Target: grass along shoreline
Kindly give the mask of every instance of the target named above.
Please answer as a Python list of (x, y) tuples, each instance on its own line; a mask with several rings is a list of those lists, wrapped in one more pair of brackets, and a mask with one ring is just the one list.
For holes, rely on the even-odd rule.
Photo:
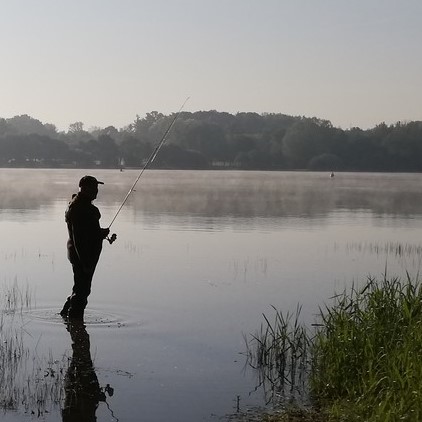
[(53, 409), (60, 408), (65, 396), (64, 387), (64, 380), (66, 371), (69, 366), (69, 357), (65, 354), (57, 358), (52, 356), (51, 352), (46, 356), (39, 356), (37, 350), (30, 348), (26, 345), (26, 338), (32, 335), (25, 329), (24, 313), (32, 309), (33, 293), (28, 285), (21, 287), (15, 279), (12, 284), (4, 285), (0, 292), (0, 412), (20, 412), (28, 417), (37, 418), (42, 418)]
[(247, 339), (247, 363), (257, 371), (259, 379), (272, 400), (277, 397), (279, 405), (291, 404), (286, 410), (272, 415), (261, 415), (260, 420), (271, 422), (282, 421), (376, 421), (389, 422), (402, 420), (414, 422), (422, 420), (422, 360), (420, 354), (422, 350), (422, 288), (419, 281), (412, 281), (409, 276), (404, 280), (385, 277), (381, 279), (369, 278), (361, 288), (354, 286), (333, 298), (333, 304), (320, 309), (319, 321), (313, 332), (299, 323), (300, 307), (294, 315), (284, 315), (275, 309), (275, 317), (272, 323), (266, 315), (258, 332)]

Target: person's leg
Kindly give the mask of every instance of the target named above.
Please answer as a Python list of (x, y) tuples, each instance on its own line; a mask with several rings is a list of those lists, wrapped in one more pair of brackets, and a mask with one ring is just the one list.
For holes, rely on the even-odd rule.
[[(80, 263), (79, 258), (72, 243), (68, 239), (67, 248), (67, 257), (72, 266), (73, 273), (74, 277), (74, 285), (79, 277), (79, 271), (78, 267), (80, 267)], [(71, 300), (72, 294), (67, 297), (67, 298), (60, 312), (60, 314), (63, 318), (67, 318), (69, 310), (71, 304)], [(74, 271), (76, 267), (76, 272)], [(72, 292), (73, 294), (73, 287)]]
[(69, 306), (70, 308), (70, 302), (71, 296), (68, 296), (65, 303), (64, 304), (62, 310), (60, 311), (60, 315), (65, 318), (66, 317), (68, 316)]
[(91, 291), (91, 285), (93, 273), (88, 273), (83, 270), (82, 266), (77, 264), (73, 264), (74, 280), (74, 284), (70, 298), (69, 303), (68, 314), (69, 318), (76, 319), (83, 319), (84, 311), (88, 302), (87, 299)]

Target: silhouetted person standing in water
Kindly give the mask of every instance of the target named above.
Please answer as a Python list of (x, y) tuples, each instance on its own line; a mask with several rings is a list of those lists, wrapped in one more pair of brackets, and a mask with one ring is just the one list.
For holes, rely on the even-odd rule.
[(91, 290), (91, 284), (95, 269), (101, 253), (103, 240), (108, 236), (110, 230), (107, 228), (101, 228), (99, 222), (101, 215), (97, 207), (92, 204), (92, 201), (96, 199), (98, 192), (98, 185), (105, 183), (98, 181), (94, 176), (85, 176), (80, 179), (78, 194), (74, 194), (65, 213), (65, 218), (67, 225), (69, 236), (67, 244), (68, 254), (68, 258), (72, 265), (74, 277), (74, 284), (72, 289), (72, 293), (67, 299), (60, 313), (62, 317), (67, 317), (75, 319), (83, 320), (84, 311), (88, 301), (87, 299)]

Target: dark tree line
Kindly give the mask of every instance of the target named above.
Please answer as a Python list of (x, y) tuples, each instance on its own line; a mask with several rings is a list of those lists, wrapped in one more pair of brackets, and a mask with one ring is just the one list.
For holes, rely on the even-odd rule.
[[(182, 112), (152, 166), (159, 168), (201, 169), (216, 168), (226, 168), (276, 170), (306, 169), (310, 170), (389, 171), (422, 171), (422, 121), (415, 121), (388, 125), (382, 123), (368, 130), (357, 128), (345, 130), (334, 127), (329, 121), (316, 118), (296, 117), (280, 114), (239, 113), (235, 114), (213, 111)], [(82, 122), (72, 123), (67, 131), (59, 132), (54, 125), (42, 123), (38, 120), (26, 115), (0, 120), (0, 166), (79, 167), (90, 167), (115, 168), (121, 166), (138, 168), (143, 165), (175, 116), (152, 111), (142, 118), (138, 116), (133, 122), (120, 130), (112, 126), (85, 130)]]

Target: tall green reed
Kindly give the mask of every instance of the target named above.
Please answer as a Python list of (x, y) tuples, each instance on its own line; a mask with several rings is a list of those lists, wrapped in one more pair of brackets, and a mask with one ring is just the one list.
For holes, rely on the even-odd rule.
[(294, 318), (289, 313), (285, 318), (278, 310), (272, 323), (265, 315), (260, 330), (247, 340), (247, 363), (258, 372), (261, 385), (269, 384), (272, 398), (299, 399), (290, 392), (302, 390), (301, 398), (309, 392), (310, 401), (314, 407), (330, 415), (331, 420), (376, 422), (394, 422), (402, 420), (416, 422), (422, 421), (422, 285), (408, 276), (405, 280), (394, 277), (389, 279), (385, 276), (378, 280), (370, 276), (363, 286), (354, 286), (333, 298), (333, 303), (320, 309), (315, 333), (308, 332), (299, 321), (300, 306)]
[(413, 282), (408, 275), (407, 280), (403, 281), (398, 278), (376, 280), (371, 277), (361, 289), (353, 286), (351, 290), (335, 297), (335, 304), (320, 311), (322, 326), (313, 341), (310, 383), (313, 396), (320, 404), (330, 404), (333, 414), (341, 415), (352, 408), (357, 420), (389, 422), (401, 420), (418, 421), (422, 420), (422, 363), (420, 355), (422, 348), (422, 288), (419, 282)]
[(301, 309), (298, 305), (295, 313), (288, 313), (284, 315), (273, 306), (275, 314), (272, 321), (263, 313), (264, 322), (256, 333), (252, 335), (250, 340), (245, 335), (247, 364), (257, 371), (258, 379), (258, 387), (263, 387), (269, 402), (275, 398), (291, 400), (305, 392), (305, 383), (307, 375), (309, 339), (305, 328), (300, 322), (300, 315)]

